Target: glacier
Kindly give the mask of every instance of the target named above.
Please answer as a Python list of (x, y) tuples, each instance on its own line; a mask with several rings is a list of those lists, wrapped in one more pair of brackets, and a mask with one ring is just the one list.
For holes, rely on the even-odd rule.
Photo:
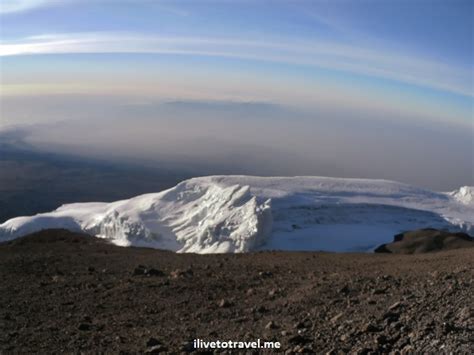
[(108, 203), (95, 202), (66, 204), (54, 211), (33, 216), (13, 218), (0, 225), (0, 241), (7, 241), (42, 229), (59, 228), (85, 232), (106, 239), (119, 246), (136, 246), (158, 248), (181, 252), (206, 253), (232, 253), (265, 250), (315, 250), (339, 252), (368, 252), (383, 243), (390, 242), (395, 234), (409, 230), (429, 227), (470, 233), (474, 232), (474, 187), (466, 186), (451, 192), (436, 192), (393, 181), (366, 179), (351, 179), (320, 177), (265, 177), (243, 176), (210, 176), (189, 179), (165, 191), (138, 196), (130, 199)]

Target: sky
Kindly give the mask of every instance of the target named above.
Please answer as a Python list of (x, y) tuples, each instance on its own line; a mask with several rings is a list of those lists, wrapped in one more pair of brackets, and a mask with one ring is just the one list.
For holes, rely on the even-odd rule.
[(29, 130), (28, 140), (38, 146), (113, 159), (130, 159), (152, 164), (165, 161), (206, 167), (206, 172), (300, 175), (305, 174), (392, 179), (438, 189), (474, 184), (473, 57), (473, 2), (461, 0), (261, 1), (77, 0), (0, 0), (0, 130)]

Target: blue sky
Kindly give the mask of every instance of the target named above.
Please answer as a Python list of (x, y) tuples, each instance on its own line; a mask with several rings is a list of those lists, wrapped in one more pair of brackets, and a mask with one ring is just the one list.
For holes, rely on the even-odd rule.
[(19, 55), (33, 52), (40, 53), (115, 52), (144, 53), (151, 52), (180, 54), (184, 57), (202, 56), (285, 63), (300, 66), (306, 65), (323, 69), (367, 76), (374, 79), (388, 79), (472, 97), (472, 73), (473, 53), (472, 22), (473, 6), (471, 1), (407, 1), (225, 1), (95, 0), (5, 0), (1, 6), (2, 54)]
[[(295, 110), (287, 119), (289, 126), (297, 119), (321, 122), (321, 114), (328, 123), (343, 118), (364, 126), (374, 121), (386, 122), (385, 128), (400, 124), (406, 129), (423, 127), (440, 132), (447, 130), (473, 134), (473, 1), (458, 0), (266, 1), (262, 0), (208, 1), (204, 0), (174, 1), (150, 0), (1, 0), (0, 5), (0, 61), (2, 112), (0, 126), (59, 120), (77, 119), (70, 97), (116, 97), (116, 103), (105, 99), (102, 108), (88, 113), (91, 117), (99, 113), (115, 112), (114, 104), (154, 105), (158, 102), (176, 101), (263, 102)], [(71, 112), (57, 110), (59, 101), (71, 103)], [(348, 135), (343, 125), (332, 132), (333, 137)], [(472, 144), (463, 148), (472, 151)]]
[(165, 35), (219, 36), (223, 35), (236, 37), (251, 36), (263, 38), (268, 36), (306, 38), (310, 40), (317, 38), (325, 38), (344, 41), (375, 42), (390, 47), (417, 52), (459, 65), (472, 67), (472, 2), (461, 0), (441, 1), (437, 0), (359, 1), (221, 1), (101, 0), (4, 0), (1, 5), (2, 17), (2, 38), (7, 39), (16, 39), (28, 36), (49, 33), (87, 32), (102, 31), (129, 31)]

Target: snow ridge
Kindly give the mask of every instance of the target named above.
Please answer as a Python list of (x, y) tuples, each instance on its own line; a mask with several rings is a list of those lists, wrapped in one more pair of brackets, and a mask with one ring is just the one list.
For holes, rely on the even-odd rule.
[(0, 240), (12, 239), (44, 228), (62, 228), (89, 233), (108, 240), (120, 246), (141, 246), (161, 248), (181, 252), (215, 253), (236, 252), (246, 252), (259, 246), (265, 241), (271, 231), (272, 217), (270, 209), (270, 200), (258, 202), (256, 197), (251, 195), (249, 187), (240, 185), (224, 186), (186, 181), (173, 188), (160, 193), (142, 195), (128, 200), (109, 203), (81, 203), (64, 205), (55, 211), (30, 217), (22, 217), (11, 219), (0, 226)]
[(370, 251), (378, 245), (391, 241), (394, 234), (412, 229), (429, 227), (474, 232), (474, 208), (472, 188), (464, 187), (452, 193), (439, 193), (391, 181), (380, 180), (309, 177), (210, 176), (187, 180), (166, 191), (147, 194), (111, 203), (78, 203), (65, 205), (52, 212), (12, 219), (0, 225), (0, 240), (8, 240), (46, 228), (64, 228), (96, 235), (120, 246), (142, 246), (166, 249), (178, 252), (213, 253), (242, 252), (265, 249), (346, 251)]

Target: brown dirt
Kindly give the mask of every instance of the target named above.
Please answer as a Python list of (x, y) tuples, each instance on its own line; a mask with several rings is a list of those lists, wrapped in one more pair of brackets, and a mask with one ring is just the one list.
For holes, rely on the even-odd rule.
[(49, 230), (0, 245), (0, 353), (52, 353), (71, 352), (142, 353), (148, 351), (175, 353), (191, 351), (192, 339), (242, 341), (259, 339), (281, 341), (283, 352), (337, 353), (444, 352), (474, 353), (474, 314), (472, 305), (474, 290), (474, 248), (416, 255), (267, 252), (233, 255), (206, 255), (180, 254), (152, 249), (116, 247), (98, 239), (61, 230)]

